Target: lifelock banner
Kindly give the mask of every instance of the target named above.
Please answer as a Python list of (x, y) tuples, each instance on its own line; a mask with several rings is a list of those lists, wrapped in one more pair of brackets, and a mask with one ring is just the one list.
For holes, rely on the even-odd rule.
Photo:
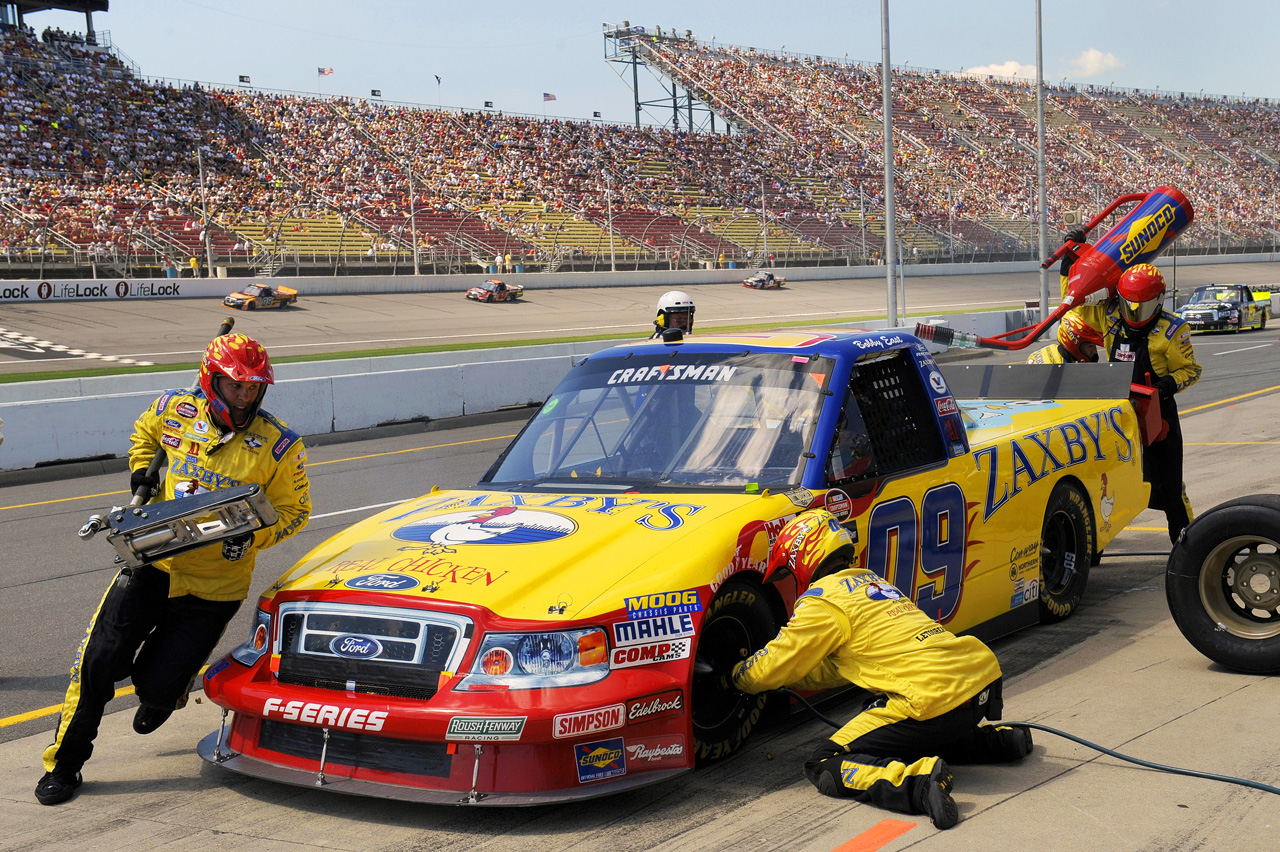
[(222, 297), (236, 288), (235, 283), (222, 279), (180, 279), (156, 278), (127, 280), (93, 279), (63, 279), (36, 281), (0, 281), (0, 302), (40, 302), (175, 298)]

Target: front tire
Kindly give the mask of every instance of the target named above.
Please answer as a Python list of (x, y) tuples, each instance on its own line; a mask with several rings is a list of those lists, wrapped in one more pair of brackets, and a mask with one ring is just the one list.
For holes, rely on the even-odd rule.
[(1166, 568), (1166, 595), (1172, 616), (1181, 633), (1200, 653), (1228, 668), (1250, 674), (1280, 674), (1280, 495), (1255, 495), (1230, 501), (1212, 509), (1190, 524), (1172, 550)]
[(1095, 551), (1096, 535), (1091, 507), (1088, 499), (1078, 487), (1061, 481), (1051, 493), (1046, 507), (1041, 536), (1040, 617), (1042, 623), (1055, 623), (1066, 619), (1079, 605), (1087, 584), (1089, 568)]
[(779, 626), (773, 608), (760, 585), (742, 580), (730, 580), (721, 587), (706, 616), (697, 643), (696, 660), (710, 667), (710, 671), (694, 673), (691, 691), (691, 713), (696, 758), (701, 762), (717, 760), (737, 750), (761, 720), (768, 702), (768, 694), (747, 695), (738, 691), (731, 683), (732, 668), (739, 662), (763, 646), (776, 635)]

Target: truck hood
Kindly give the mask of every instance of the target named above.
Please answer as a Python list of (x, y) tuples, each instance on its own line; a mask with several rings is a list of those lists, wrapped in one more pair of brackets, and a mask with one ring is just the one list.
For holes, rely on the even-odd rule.
[(590, 617), (624, 608), (627, 596), (684, 590), (706, 585), (731, 562), (741, 531), (755, 522), (760, 541), (746, 543), (754, 558), (765, 558), (769, 541), (759, 521), (792, 514), (800, 510), (787, 496), (763, 494), (539, 494), (480, 491), (436, 491), (354, 525), (313, 550), (271, 587), (269, 594), (285, 592), (316, 598), (329, 590), (387, 595), (389, 606), (404, 599), (439, 600), (478, 606), (506, 618), (546, 620), (550, 610), (565, 618)]

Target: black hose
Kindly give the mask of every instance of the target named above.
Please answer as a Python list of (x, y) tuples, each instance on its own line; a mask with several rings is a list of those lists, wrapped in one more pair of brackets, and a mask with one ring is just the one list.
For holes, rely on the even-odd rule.
[[(1143, 760), (1125, 755), (1071, 734), (1048, 726), (1023, 721), (1007, 722), (1001, 721), (999, 725), (1013, 727), (1023, 727), (1042, 731), (1062, 737), (1099, 752), (1144, 767), (1169, 773), (1230, 783), (1280, 795), (1280, 788), (1259, 782), (1228, 776), (1175, 767)], [(800, 702), (816, 717), (831, 727), (838, 729), (844, 726), (832, 720), (816, 709), (810, 702), (793, 690), (784, 687), (780, 691), (788, 694)]]

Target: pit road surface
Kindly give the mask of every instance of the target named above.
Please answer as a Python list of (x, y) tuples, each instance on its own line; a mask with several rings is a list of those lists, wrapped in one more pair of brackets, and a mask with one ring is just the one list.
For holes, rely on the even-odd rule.
[[(1280, 799), (1258, 791), (1139, 769), (1038, 731), (1035, 754), (1013, 767), (960, 767), (956, 776), (962, 824), (942, 835), (926, 821), (819, 796), (800, 774), (800, 761), (829, 729), (805, 715), (759, 733), (737, 756), (654, 788), (574, 806), (512, 811), (450, 810), (347, 797), (250, 780), (202, 763), (193, 753), (196, 740), (217, 727), (216, 707), (193, 703), (154, 735), (143, 740), (130, 730), (133, 697), (116, 699), (105, 722), (80, 795), (56, 809), (38, 806), (31, 794), (56, 715), (15, 721), (60, 701), (71, 653), (112, 571), (104, 542), (79, 543), (74, 534), (87, 515), (121, 500), (124, 474), (0, 488), (0, 529), (7, 555), (0, 626), (8, 658), (2, 671), (0, 752), (9, 771), (0, 782), (0, 850), (73, 848), (442, 850), (757, 849), (834, 850), (861, 837), (862, 849), (1133, 850), (1264, 848), (1276, 839)], [(1083, 609), (1063, 624), (1032, 628), (993, 644), (1006, 674), (1006, 716), (1061, 728), (1144, 759), (1280, 784), (1280, 745), (1274, 736), (1280, 680), (1228, 673), (1202, 657), (1175, 631), (1163, 598), (1163, 555), (1168, 546), (1162, 518), (1148, 511), (1112, 545), (1092, 576)], [(1186, 437), (1188, 490), (1201, 510), (1235, 496), (1273, 490), (1279, 408), (1280, 348), (1271, 330), (1240, 335), (1197, 335), (1194, 339), (1206, 376), (1181, 399)], [(262, 558), (250, 602), (285, 567), (325, 537), (390, 503), (441, 487), (471, 485), (520, 425), (508, 422), (316, 447), (309, 460), (316, 517), (306, 531)], [(218, 654), (248, 634), (247, 605), (232, 624)], [(851, 708), (837, 700), (822, 707), (830, 717), (847, 718)]]

